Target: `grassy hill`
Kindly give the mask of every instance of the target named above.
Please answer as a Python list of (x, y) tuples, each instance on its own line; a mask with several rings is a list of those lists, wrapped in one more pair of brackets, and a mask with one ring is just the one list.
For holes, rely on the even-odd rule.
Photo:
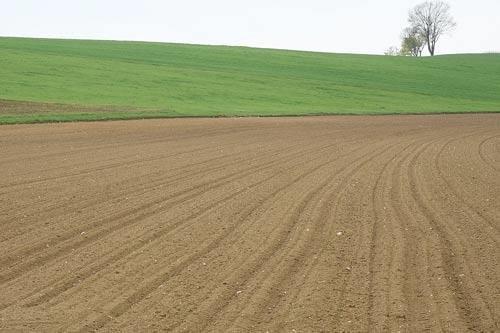
[(395, 57), (304, 52), (234, 47), (152, 43), (8, 38), (0, 38), (0, 123), (182, 116), (228, 116), (275, 115), (408, 113), (500, 111), (500, 55), (455, 55), (424, 58)]

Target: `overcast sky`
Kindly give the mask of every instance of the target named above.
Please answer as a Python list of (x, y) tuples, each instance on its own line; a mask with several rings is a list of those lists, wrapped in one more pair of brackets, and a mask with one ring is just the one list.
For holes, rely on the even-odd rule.
[[(235, 0), (163, 0), (0, 0), (0, 36), (52, 37), (69, 38), (132, 40), (210, 44), (236, 45), (334, 52), (381, 54), (390, 46), (399, 44), (399, 35), (406, 22), (408, 10), (421, 1), (417, 0), (250, 0), (243, 1)], [(438, 46), (438, 53), (462, 53), (500, 51), (500, 0), (449, 0), (458, 26), (452, 35), (445, 37)]]

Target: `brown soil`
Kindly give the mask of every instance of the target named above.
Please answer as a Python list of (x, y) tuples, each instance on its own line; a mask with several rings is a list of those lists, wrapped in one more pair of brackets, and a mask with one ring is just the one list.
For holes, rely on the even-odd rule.
[(37, 113), (35, 114), (58, 113), (101, 113), (132, 111), (140, 111), (140, 109), (131, 108), (129, 107), (125, 109), (123, 107), (111, 106), (83, 106), (72, 104), (51, 103), (20, 101), (8, 100), (0, 99), (0, 115), (8, 114), (9, 115), (30, 114)]
[(337, 331), (474, 331), (491, 332), (500, 330), (500, 114), (482, 115), (209, 119), (188, 119), (0, 126), (0, 329), (7, 331), (214, 331), (306, 332)]

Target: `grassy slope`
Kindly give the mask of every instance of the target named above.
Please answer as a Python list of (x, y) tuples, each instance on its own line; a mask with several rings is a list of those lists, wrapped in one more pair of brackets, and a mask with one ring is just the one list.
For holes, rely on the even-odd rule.
[(414, 58), (318, 53), (230, 47), (130, 42), (89, 41), (0, 38), (0, 99), (10, 100), (73, 104), (85, 106), (118, 106), (131, 111), (88, 112), (78, 113), (56, 111), (39, 115), (35, 108), (32, 113), (1, 111), (0, 123), (107, 118), (116, 118), (188, 115), (199, 116), (232, 115), (278, 115), (336, 113), (398, 113), (500, 111), (500, 55), (458, 55), (416, 59)]

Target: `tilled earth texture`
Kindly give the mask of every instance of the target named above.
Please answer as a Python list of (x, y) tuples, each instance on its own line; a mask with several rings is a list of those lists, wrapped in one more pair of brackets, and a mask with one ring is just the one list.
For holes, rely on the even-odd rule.
[(476, 115), (206, 119), (185, 119), (0, 126), (0, 331), (77, 331), (301, 332), (456, 331), (496, 332), (500, 331), (500, 114)]

